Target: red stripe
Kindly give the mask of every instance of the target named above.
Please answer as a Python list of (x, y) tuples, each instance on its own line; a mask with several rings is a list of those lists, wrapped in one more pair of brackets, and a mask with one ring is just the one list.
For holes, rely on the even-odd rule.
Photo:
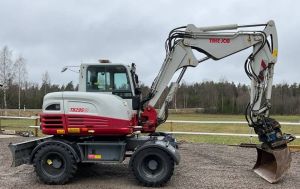
[[(119, 119), (100, 116), (89, 115), (75, 114), (48, 114), (42, 113), (44, 114), (40, 114), (41, 120), (41, 126), (43, 134), (57, 135), (57, 129), (65, 129), (65, 135), (79, 135), (81, 136), (90, 135), (103, 136), (101, 135), (110, 136), (121, 136), (132, 134), (133, 130), (131, 120), (125, 120)], [(80, 128), (81, 133), (68, 133), (68, 128)], [(94, 132), (89, 133), (88, 130), (93, 130)], [(54, 119), (58, 123), (53, 124)]]

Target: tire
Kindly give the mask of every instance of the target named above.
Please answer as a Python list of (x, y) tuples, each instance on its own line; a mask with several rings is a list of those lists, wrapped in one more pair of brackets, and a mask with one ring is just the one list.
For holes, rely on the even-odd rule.
[(170, 156), (169, 154), (162, 150), (157, 148), (147, 148), (137, 153), (139, 154), (134, 155), (132, 162), (132, 170), (137, 180), (145, 186), (152, 187), (157, 187), (165, 185), (170, 179), (173, 174), (174, 168), (174, 161)]
[(71, 152), (68, 148), (61, 144), (49, 144), (40, 148), (35, 155), (33, 163), (35, 168), (36, 173), (39, 179), (46, 184), (64, 184), (68, 182), (75, 174), (77, 170), (77, 164), (75, 158)]

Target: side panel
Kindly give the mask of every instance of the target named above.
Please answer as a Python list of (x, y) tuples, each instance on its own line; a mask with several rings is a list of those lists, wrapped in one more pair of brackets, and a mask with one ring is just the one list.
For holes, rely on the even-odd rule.
[(125, 145), (127, 145), (123, 142), (94, 142), (90, 142), (78, 143), (82, 159), (82, 162), (121, 162), (124, 160), (125, 150)]
[(57, 103), (61, 104), (61, 108), (59, 111), (47, 110), (47, 105), (43, 105), (43, 113), (40, 114), (41, 120), (41, 126), (43, 134), (58, 135), (69, 135), (92, 136), (122, 136), (132, 134), (133, 130), (133, 124), (132, 120), (133, 114), (128, 105), (123, 99), (115, 95), (91, 93), (89, 92), (59, 92), (55, 93), (51, 93), (43, 98), (45, 102), (50, 105), (53, 103)]
[(99, 116), (88, 115), (76, 114), (40, 114), (41, 120), (41, 126), (43, 134), (56, 135), (69, 135), (92, 136), (122, 136), (130, 134), (133, 132), (133, 128), (132, 124), (130, 120), (125, 120), (105, 117)]

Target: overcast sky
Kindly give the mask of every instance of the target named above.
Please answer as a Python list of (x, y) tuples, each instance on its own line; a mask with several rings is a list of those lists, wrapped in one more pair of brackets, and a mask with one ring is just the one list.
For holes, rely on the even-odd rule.
[[(236, 0), (217, 1), (213, 0), (163, 0), (159, 1), (141, 0), (121, 0), (117, 1), (83, 0), (0, 0), (0, 47), (7, 45), (16, 55), (21, 54), (25, 57), (30, 81), (39, 82), (44, 72), (48, 70), (52, 83), (62, 84), (71, 81), (78, 82), (78, 74), (70, 72), (60, 73), (63, 66), (70, 65), (78, 65), (82, 62), (95, 62), (101, 58), (109, 59), (113, 62), (129, 64), (135, 61), (140, 79), (145, 84), (150, 85), (159, 70), (165, 55), (164, 42), (169, 31), (176, 27), (189, 24), (194, 24), (199, 27), (203, 26), (229, 24), (248, 24), (265, 23), (271, 19), (275, 20), (279, 37), (279, 58), (275, 70), (274, 83), (300, 83), (300, 62), (298, 58), (300, 51), (299, 45), (300, 13), (299, 9), (300, 1), (286, 0), (282, 1), (269, 0), (271, 1), (255, 0), (248, 1)], [(252, 51), (248, 50), (216, 62), (211, 60), (207, 61), (195, 68), (189, 68), (183, 80), (189, 83), (209, 80), (219, 81), (224, 79), (238, 83), (249, 83), (247, 76), (244, 72), (243, 65), (247, 55)]]

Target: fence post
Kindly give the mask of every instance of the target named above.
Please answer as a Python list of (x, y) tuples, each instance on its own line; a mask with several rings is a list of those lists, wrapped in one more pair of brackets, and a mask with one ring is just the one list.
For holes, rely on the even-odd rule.
[[(252, 138), (252, 136), (250, 136), (250, 144), (252, 144), (253, 143)], [(253, 132), (253, 128), (249, 128), (250, 130), (250, 134), (254, 133)]]
[(170, 125), (170, 131), (173, 132), (173, 122), (171, 120)]
[[(34, 134), (36, 138), (38, 135), (38, 128), (34, 128), (35, 132)], [(35, 121), (35, 126), (38, 126), (38, 118), (36, 118)]]

